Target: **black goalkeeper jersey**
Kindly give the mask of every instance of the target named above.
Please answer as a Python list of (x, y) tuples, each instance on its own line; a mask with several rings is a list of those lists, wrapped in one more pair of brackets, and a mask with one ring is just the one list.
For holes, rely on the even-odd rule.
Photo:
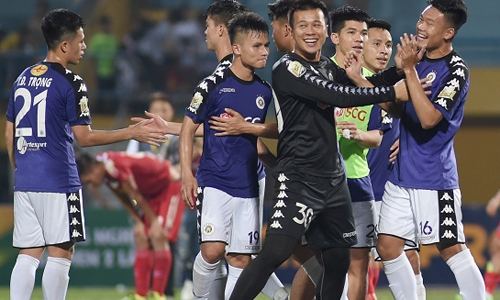
[(401, 78), (393, 67), (380, 74), (367, 79), (377, 87), (371, 88), (362, 88), (354, 86), (345, 72), (328, 58), (322, 56), (319, 62), (311, 62), (307, 61), (295, 53), (287, 53), (273, 66), (272, 77), (272, 84), (275, 94), (275, 103), (279, 134), (276, 172), (290, 171), (309, 174), (321, 177), (336, 177), (342, 175), (344, 171), (340, 162), (336, 132), (334, 107), (351, 107), (391, 101), (395, 100), (395, 92), (393, 87), (383, 85), (392, 85)]

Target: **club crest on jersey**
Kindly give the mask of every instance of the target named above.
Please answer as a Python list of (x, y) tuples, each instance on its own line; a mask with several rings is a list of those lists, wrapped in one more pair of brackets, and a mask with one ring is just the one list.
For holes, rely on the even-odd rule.
[(436, 79), (437, 75), (436, 71), (432, 71), (426, 76), (427, 78), (427, 83), (431, 83)]
[(88, 103), (88, 99), (86, 96), (82, 96), (79, 103), (81, 112), (80, 115), (80, 117), (84, 117), (83, 116), (89, 117), (90, 115), (90, 113)]
[(306, 73), (306, 69), (300, 62), (296, 61), (291, 61), (293, 62), (290, 62), (287, 68), (289, 72), (293, 74), (296, 77), (300, 77)]
[(258, 96), (256, 99), (256, 104), (259, 109), (264, 109), (265, 105), (265, 102), (263, 97), (262, 96)]
[(335, 110), (335, 116), (338, 117), (342, 117), (344, 113), (344, 108), (342, 108), (336, 107)]
[(205, 235), (209, 235), (213, 234), (215, 229), (214, 225), (209, 223), (205, 225), (203, 230), (205, 234)]
[(193, 97), (189, 107), (188, 108), (191, 112), (196, 113), (201, 104), (203, 100), (203, 97), (200, 92), (196, 92)]
[(37, 65), (31, 69), (30, 73), (35, 76), (40, 76), (47, 72), (48, 68), (46, 65), (40, 64), (41, 65)]

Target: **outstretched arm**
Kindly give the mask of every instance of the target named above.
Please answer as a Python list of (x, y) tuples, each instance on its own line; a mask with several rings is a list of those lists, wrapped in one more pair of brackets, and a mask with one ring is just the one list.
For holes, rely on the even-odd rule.
[(235, 135), (246, 134), (251, 134), (256, 136), (268, 138), (277, 139), (279, 135), (277, 125), (277, 123), (252, 123), (245, 121), (243, 117), (237, 112), (231, 109), (227, 108), (225, 110), (227, 114), (231, 116), (230, 118), (223, 118), (215, 116), (212, 116), (212, 119), (208, 121), (211, 125), (210, 128), (219, 131), (214, 135), (219, 136)]
[(167, 141), (165, 136), (166, 132), (155, 124), (154, 120), (146, 120), (122, 129), (108, 131), (106, 130), (94, 130), (88, 125), (78, 125), (72, 126), (72, 130), (79, 145), (85, 147), (99, 145), (104, 145), (117, 142), (131, 139), (135, 139), (141, 142), (145, 142), (152, 145), (159, 146), (159, 144)]
[(382, 131), (377, 129), (373, 130), (365, 131), (357, 128), (356, 123), (352, 121), (338, 121), (337, 126), (340, 135), (341, 135), (346, 139), (351, 139), (357, 142), (361, 146), (365, 148), (375, 148), (379, 147), (382, 140), (383, 135)]
[[(176, 135), (179, 136), (181, 131), (182, 123), (176, 122), (168, 122), (164, 120), (161, 116), (146, 111), (145, 113), (147, 117), (153, 119), (155, 123), (160, 128), (166, 132), (168, 134)], [(200, 125), (195, 132), (195, 137), (203, 137), (204, 132), (203, 128), (204, 128), (203, 124), (200, 124)], [(141, 117), (133, 117), (132, 116), (131, 121), (135, 122), (139, 122), (143, 121), (148, 119), (146, 119)]]

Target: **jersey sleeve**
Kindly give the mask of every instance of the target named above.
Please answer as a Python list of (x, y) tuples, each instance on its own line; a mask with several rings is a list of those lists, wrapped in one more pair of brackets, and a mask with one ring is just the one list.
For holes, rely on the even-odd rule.
[(396, 67), (392, 67), (388, 69), (376, 74), (374, 74), (366, 79), (376, 86), (393, 85), (399, 81), (400, 80), (404, 78), (404, 75), (398, 73)]
[(392, 116), (378, 106), (374, 105), (371, 112), (370, 117), (368, 124), (367, 130), (380, 130), (384, 132), (388, 131), (392, 128), (393, 118)]
[(450, 63), (449, 75), (444, 80), (441, 84), (441, 88), (433, 95), (431, 101), (434, 105), (442, 114), (445, 119), (449, 121), (454, 114), (457, 107), (460, 107), (457, 103), (467, 96), (469, 81), (469, 72), (468, 68), (459, 56), (453, 56)]
[(195, 123), (199, 124), (204, 122), (207, 118), (207, 114), (209, 110), (211, 93), (215, 87), (218, 82), (225, 76), (224, 67), (220, 65), (213, 74), (207, 77), (200, 82), (194, 90), (193, 96), (190, 104), (185, 111), (185, 115), (191, 118)]
[(273, 85), (277, 93), (308, 100), (344, 108), (378, 103), (394, 101), (395, 97), (395, 92), (393, 87), (380, 87), (368, 88), (345, 86), (332, 81), (328, 80), (302, 65), (302, 63), (292, 58), (283, 58), (274, 66), (272, 74)]
[(91, 119), (89, 106), (89, 102), (86, 83), (84, 81), (80, 76), (66, 69), (66, 73), (65, 76), (70, 83), (65, 95), (66, 105), (66, 112), (68, 120), (70, 126), (81, 125), (87, 125), (91, 124)]

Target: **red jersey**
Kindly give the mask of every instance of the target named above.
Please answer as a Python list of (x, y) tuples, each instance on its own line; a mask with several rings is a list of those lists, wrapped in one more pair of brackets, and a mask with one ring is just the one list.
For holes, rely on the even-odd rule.
[(168, 162), (162, 161), (153, 154), (142, 152), (135, 153), (117, 152), (104, 152), (95, 157), (99, 161), (104, 162), (106, 171), (106, 178), (111, 181), (110, 184), (112, 186), (117, 183), (120, 184), (132, 176), (137, 184), (137, 188), (141, 195), (148, 201), (152, 200), (167, 190), (171, 182)]

